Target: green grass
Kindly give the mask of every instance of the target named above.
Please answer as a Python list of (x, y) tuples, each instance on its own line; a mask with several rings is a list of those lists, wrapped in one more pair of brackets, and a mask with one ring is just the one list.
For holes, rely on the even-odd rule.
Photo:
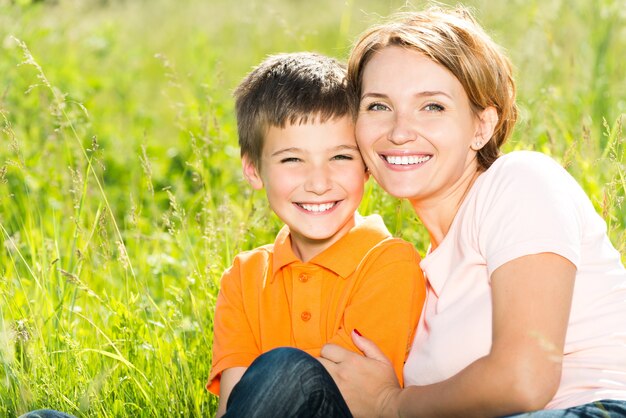
[[(204, 389), (211, 359), (212, 313), (221, 273), (237, 252), (271, 241), (279, 225), (259, 192), (253, 193), (241, 180), (231, 92), (243, 75), (269, 53), (312, 49), (344, 59), (355, 36), (367, 26), (405, 3), (401, 1), (298, 2), (287, 0), (232, 2), (224, 0), (40, 2), (0, 0), (0, 407), (0, 416), (14, 416), (37, 407), (53, 407), (84, 417), (211, 416), (216, 402)], [(620, 1), (552, 1), (469, 2), (486, 28), (508, 50), (517, 69), (522, 119), (505, 150), (538, 149), (560, 160), (584, 187), (607, 222), (612, 240), (623, 254), (626, 246), (625, 171), (623, 116), (626, 111), (626, 82), (617, 65), (626, 54), (626, 16)], [(410, 240), (423, 252), (426, 245), (425, 233), (407, 205), (389, 197), (371, 183), (361, 211), (381, 213), (394, 234)]]

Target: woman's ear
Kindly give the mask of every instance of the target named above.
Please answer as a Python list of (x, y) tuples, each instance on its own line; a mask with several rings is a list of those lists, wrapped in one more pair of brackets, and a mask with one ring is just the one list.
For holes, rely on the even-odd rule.
[(256, 190), (261, 190), (263, 187), (263, 182), (261, 177), (259, 171), (256, 166), (249, 157), (244, 155), (242, 158), (243, 174), (248, 183)]
[(497, 111), (494, 106), (490, 106), (481, 111), (478, 115), (478, 123), (474, 139), (471, 145), (471, 148), (476, 151), (480, 150), (486, 143), (490, 141), (493, 135), (494, 131), (499, 119)]

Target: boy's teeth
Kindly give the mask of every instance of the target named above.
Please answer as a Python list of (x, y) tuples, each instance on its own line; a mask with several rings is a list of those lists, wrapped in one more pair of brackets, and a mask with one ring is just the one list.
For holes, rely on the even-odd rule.
[(326, 203), (324, 204), (300, 204), (300, 206), (304, 209), (308, 211), (315, 212), (323, 212), (328, 210), (332, 208), (335, 204), (336, 203)]
[(413, 165), (423, 163), (429, 160), (432, 157), (427, 155), (428, 156), (386, 156), (385, 158), (388, 163), (394, 165)]

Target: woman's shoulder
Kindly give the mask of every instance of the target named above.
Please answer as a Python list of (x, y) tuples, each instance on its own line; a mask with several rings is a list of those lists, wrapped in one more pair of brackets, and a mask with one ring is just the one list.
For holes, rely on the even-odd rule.
[(541, 183), (546, 185), (551, 184), (557, 187), (561, 187), (565, 185), (574, 186), (575, 181), (567, 171), (554, 159), (547, 155), (540, 152), (532, 151), (515, 151), (503, 155), (496, 160), (492, 165), (484, 174), (484, 183), (490, 184), (497, 183), (502, 183), (512, 185), (526, 184), (530, 185)]
[(492, 169), (497, 170), (528, 170), (532, 171), (534, 170), (551, 169), (564, 170), (560, 164), (551, 157), (541, 152), (524, 150), (514, 151), (500, 156), (493, 164), (488, 171)]
[(542, 207), (550, 204), (561, 205), (566, 201), (579, 202), (584, 199), (582, 190), (575, 179), (556, 160), (545, 154), (533, 151), (514, 151), (499, 157), (486, 172), (482, 174), (477, 182), (474, 198), (477, 202), (489, 207), (501, 205), (505, 208), (510, 207), (511, 203), (523, 201), (525, 205), (536, 204)]

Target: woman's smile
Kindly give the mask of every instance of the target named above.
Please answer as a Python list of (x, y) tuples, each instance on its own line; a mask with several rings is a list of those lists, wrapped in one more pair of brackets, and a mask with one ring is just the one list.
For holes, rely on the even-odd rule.
[(414, 168), (425, 163), (431, 159), (433, 155), (415, 154), (405, 154), (401, 155), (385, 154), (380, 154), (381, 158), (390, 165), (396, 168)]
[(376, 52), (363, 69), (361, 102), (356, 127), (357, 140), (367, 166), (379, 184), (389, 193), (400, 198), (408, 198), (413, 202), (422, 203), (449, 197), (457, 191), (459, 200), (478, 168), (476, 153), (472, 146), (480, 127), (479, 121), (460, 82), (447, 69), (418, 52), (395, 46), (388, 46)]

